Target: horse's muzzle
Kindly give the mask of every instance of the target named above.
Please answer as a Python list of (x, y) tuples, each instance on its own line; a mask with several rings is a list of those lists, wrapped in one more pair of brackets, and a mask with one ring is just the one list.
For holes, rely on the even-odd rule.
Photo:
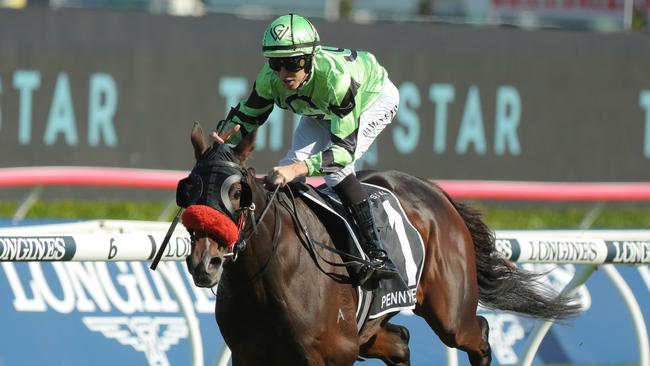
[(191, 255), (186, 258), (187, 267), (190, 273), (196, 286), (201, 287), (214, 287), (219, 281), (223, 268), (223, 260), (220, 256), (212, 257), (208, 251), (205, 251), (201, 259), (198, 263), (193, 263)]

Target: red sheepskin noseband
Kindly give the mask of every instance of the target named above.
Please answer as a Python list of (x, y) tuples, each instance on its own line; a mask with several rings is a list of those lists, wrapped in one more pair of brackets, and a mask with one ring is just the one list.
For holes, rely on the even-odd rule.
[(203, 231), (215, 236), (218, 241), (227, 245), (231, 250), (239, 236), (239, 230), (233, 221), (225, 214), (211, 207), (204, 205), (191, 205), (182, 213), (182, 222), (185, 227), (190, 230), (196, 230)]

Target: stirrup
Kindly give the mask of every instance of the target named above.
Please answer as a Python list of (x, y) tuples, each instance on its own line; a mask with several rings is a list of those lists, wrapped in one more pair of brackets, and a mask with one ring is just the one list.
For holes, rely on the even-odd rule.
[[(374, 250), (369, 250), (367, 254), (370, 263), (362, 268), (359, 278), (359, 284), (365, 291), (371, 291), (377, 288), (382, 280), (384, 280), (399, 277), (399, 271), (393, 262), (388, 256), (384, 250), (375, 248)], [(377, 258), (371, 254), (382, 253), (384, 255)]]
[(359, 279), (359, 286), (367, 291), (372, 291), (379, 287), (382, 280), (398, 278), (400, 276), (397, 269), (390, 260), (379, 267), (369, 266), (364, 266), (361, 271)]
[(383, 279), (392, 278), (399, 275), (398, 269), (391, 260), (387, 260), (378, 267), (372, 267), (377, 277)]
[(368, 256), (369, 260), (374, 268), (382, 268), (387, 264), (391, 267), (395, 267), (390, 260), (386, 251), (375, 246), (372, 247), (366, 250), (366, 255)]
[(382, 269), (385, 271), (398, 273), (397, 267), (394, 264), (389, 257), (387, 252), (383, 249), (381, 249), (377, 243), (375, 243), (365, 249), (366, 254), (374, 269)]

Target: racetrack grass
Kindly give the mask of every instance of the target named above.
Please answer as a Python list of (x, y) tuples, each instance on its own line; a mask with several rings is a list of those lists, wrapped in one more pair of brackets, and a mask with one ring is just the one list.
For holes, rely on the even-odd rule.
[[(53, 200), (38, 202), (30, 209), (25, 218), (30, 219), (96, 219), (157, 220), (168, 205), (169, 201), (138, 201), (116, 200), (90, 201), (76, 200)], [(542, 203), (538, 207), (533, 204), (529, 204), (525, 207), (509, 207), (505, 204), (495, 203), (486, 204), (481, 202), (472, 202), (471, 205), (483, 212), (485, 220), (492, 229), (570, 229), (578, 227), (591, 208), (589, 205), (563, 205), (559, 207), (545, 207)], [(606, 206), (593, 223), (591, 228), (644, 229), (650, 229), (650, 204), (628, 205)], [(0, 202), (0, 218), (12, 218), (18, 206), (18, 202)], [(166, 218), (171, 221), (171, 216)]]
[[(25, 217), (27, 219), (111, 219), (134, 220), (144, 220), (153, 221), (157, 220), (169, 202), (131, 201), (122, 201), (118, 200), (102, 201), (58, 200), (52, 201), (39, 201), (30, 209)], [(11, 218), (14, 214), (18, 206), (17, 202), (0, 202), (0, 217)]]
[[(567, 207), (569, 208), (545, 208), (527, 209), (497, 208), (483, 209), (485, 221), (494, 229), (573, 229), (578, 228), (590, 210), (586, 208)], [(650, 229), (650, 208), (607, 208), (600, 212), (589, 228), (596, 229), (601, 228), (618, 229)]]

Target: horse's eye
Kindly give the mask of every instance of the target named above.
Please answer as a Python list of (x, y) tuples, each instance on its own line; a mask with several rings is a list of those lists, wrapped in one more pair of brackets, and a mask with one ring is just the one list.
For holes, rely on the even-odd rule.
[(233, 198), (237, 200), (239, 200), (241, 197), (241, 191), (238, 191), (234, 193)]

